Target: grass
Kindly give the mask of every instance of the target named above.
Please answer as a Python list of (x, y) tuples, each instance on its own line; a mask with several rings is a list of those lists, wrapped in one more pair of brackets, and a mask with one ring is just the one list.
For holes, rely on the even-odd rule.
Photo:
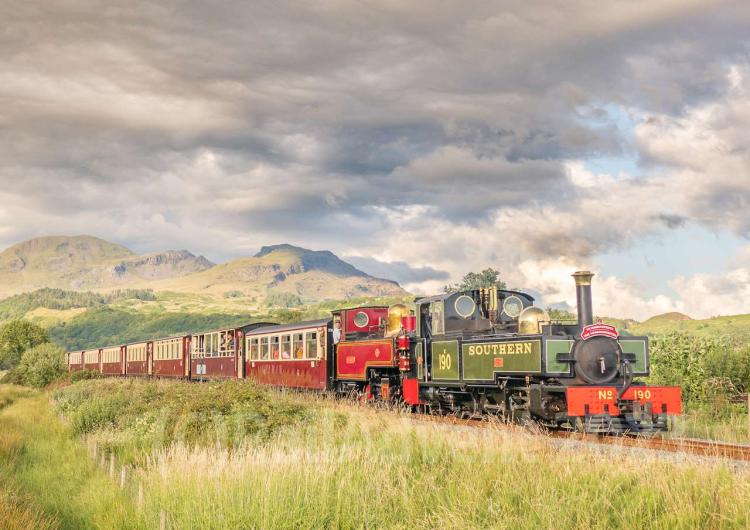
[[(560, 448), (553, 440), (496, 428), (480, 429), (458, 428), (422, 421), (407, 414), (379, 411), (302, 395), (282, 393), (233, 382), (199, 386), (170, 382), (104, 380), (80, 383), (56, 393), (57, 406), (68, 415), (72, 429), (138, 465), (138, 476), (147, 492), (144, 513), (155, 514), (164, 508), (174, 528), (479, 528), (505, 527), (610, 528), (743, 528), (750, 525), (750, 476), (745, 472), (736, 473), (720, 463), (664, 462), (651, 455), (601, 454), (582, 448)], [(131, 402), (153, 395), (150, 406), (140, 407)]]
[(54, 397), (58, 410), (65, 415), (74, 434), (91, 438), (105, 451), (114, 452), (119, 460), (126, 463), (140, 465), (146, 462), (154, 452), (178, 443), (190, 447), (203, 446), (232, 448), (251, 440), (262, 444), (280, 430), (310, 419), (309, 409), (285, 394), (274, 394), (273, 399), (267, 389), (244, 381), (229, 381), (199, 385), (178, 381), (146, 381), (134, 379), (101, 379), (83, 381), (55, 392)]
[(716, 402), (703, 404), (690, 403), (684, 404), (683, 415), (675, 418), (674, 426), (669, 436), (676, 437), (696, 438), (746, 444), (750, 443), (750, 425), (748, 425), (748, 408), (746, 403), (737, 403)]
[[(730, 468), (726, 463), (674, 456), (663, 461), (652, 453), (604, 452), (496, 426), (480, 429), (439, 424), (400, 411), (384, 411), (302, 394), (275, 391), (243, 382), (197, 384), (163, 381), (106, 379), (80, 382), (54, 391), (53, 404), (67, 418), (63, 424), (51, 406), (50, 395), (16, 387), (0, 386), (0, 397), (6, 405), (0, 412), (0, 515), (20, 528), (157, 528), (163, 511), (169, 528), (202, 529), (267, 528), (744, 528), (750, 526), (750, 471)], [(129, 486), (121, 491), (93, 462), (86, 450), (96, 445), (99, 451), (113, 451), (118, 461), (132, 465)], [(143, 506), (136, 508), (138, 482), (143, 487)]]
[(154, 521), (140, 516), (126, 495), (98, 469), (88, 457), (83, 447), (53, 411), (46, 394), (0, 385), (0, 397), (6, 404), (0, 414), (0, 502), (0, 515), (4, 511), (8, 518), (0, 519), (2, 529), (14, 524), (16, 528), (144, 528), (157, 526)]
[(31, 530), (29, 529), (42, 530), (53, 529), (58, 527), (58, 521), (53, 517), (45, 514), (34, 506), (30, 499), (22, 497), (13, 491), (5, 489), (0, 485), (0, 522), (2, 522), (2, 528), (6, 530)]

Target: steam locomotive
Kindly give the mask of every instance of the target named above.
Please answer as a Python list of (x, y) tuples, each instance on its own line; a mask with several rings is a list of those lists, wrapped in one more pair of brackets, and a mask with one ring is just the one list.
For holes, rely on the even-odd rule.
[(636, 380), (649, 374), (648, 337), (620, 336), (613, 326), (593, 321), (591, 294), (592, 272), (575, 272), (578, 322), (553, 321), (545, 311), (533, 305), (534, 299), (528, 293), (491, 287), (416, 299), (413, 305), (371, 306), (333, 310), (331, 318), (283, 325), (264, 323), (70, 353), (66, 354), (70, 371), (89, 369), (109, 375), (194, 379), (245, 378), (273, 386), (311, 389), (399, 403), (424, 411), (465, 415), (492, 415), (516, 422), (534, 421), (549, 427), (600, 433), (637, 433), (669, 430), (671, 416), (682, 414), (680, 387), (649, 386)]

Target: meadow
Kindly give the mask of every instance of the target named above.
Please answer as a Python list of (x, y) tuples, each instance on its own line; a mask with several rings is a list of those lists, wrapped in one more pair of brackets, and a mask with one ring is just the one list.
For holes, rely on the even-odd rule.
[[(382, 410), (300, 394), (276, 391), (243, 382), (196, 384), (158, 381), (109, 379), (82, 381), (46, 393), (6, 386), (0, 388), (4, 404), (0, 417), (0, 504), (13, 520), (39, 521), (39, 528), (159, 528), (163, 518), (166, 528), (670, 528), (746, 528), (750, 523), (750, 473), (719, 461), (661, 460), (648, 453), (600, 453), (577, 447), (561, 447), (549, 438), (494, 426), (476, 429), (427, 422), (403, 411)], [(123, 489), (97, 463), (103, 454), (129, 469)]]

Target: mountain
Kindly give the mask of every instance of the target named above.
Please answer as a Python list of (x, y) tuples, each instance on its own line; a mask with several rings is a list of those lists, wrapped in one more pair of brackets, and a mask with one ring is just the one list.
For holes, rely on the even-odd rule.
[(373, 277), (345, 262), (329, 251), (316, 251), (285, 244), (262, 247), (258, 253), (251, 257), (239, 258), (216, 266), (199, 273), (154, 283), (154, 289), (205, 294), (234, 292), (238, 295), (263, 298), (271, 294), (291, 295), (304, 302), (348, 298), (359, 296), (403, 296), (407, 294), (396, 282)]
[(51, 236), (32, 239), (12, 246), (0, 253), (0, 296), (6, 296), (45, 287), (52, 287), (73, 290), (82, 290), (116, 288), (143, 284), (156, 279), (170, 278), (205, 270), (214, 265), (205, 258), (186, 251), (169, 251), (141, 256), (124, 247), (95, 237), (84, 236)]
[[(0, 298), (47, 287), (78, 291), (141, 288), (200, 296), (201, 300), (248, 297), (257, 305), (270, 296), (299, 303), (364, 296), (402, 296), (408, 294), (395, 282), (370, 276), (326, 250), (317, 251), (286, 244), (266, 246), (253, 256), (240, 258), (218, 265), (184, 250), (175, 250), (139, 255), (125, 247), (86, 235), (41, 237), (13, 245), (0, 254)], [(247, 308), (249, 300), (236, 300)]]

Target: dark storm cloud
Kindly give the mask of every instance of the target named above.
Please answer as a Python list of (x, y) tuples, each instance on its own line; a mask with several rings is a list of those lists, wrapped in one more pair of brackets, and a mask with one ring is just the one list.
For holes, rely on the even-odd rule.
[[(374, 247), (394, 217), (421, 210), (426, 224), (434, 215), (458, 225), (471, 225), (506, 209), (568, 204), (571, 212), (587, 197), (569, 184), (565, 161), (623, 154), (631, 139), (601, 110), (610, 103), (678, 117), (686, 107), (719, 97), (728, 90), (723, 64), (746, 60), (747, 7), (741, 2), (706, 7), (702, 2), (624, 3), (605, 9), (597, 2), (552, 2), (530, 6), (513, 2), (416, 3), (412, 2), (221, 2), (129, 2), (121, 5), (81, 1), (6, 3), (0, 38), (0, 184), (13, 204), (0, 232), (6, 243), (40, 233), (69, 231), (99, 218), (99, 234), (148, 247), (185, 246), (218, 258), (227, 253), (219, 240), (231, 240), (239, 253), (279, 239), (337, 248)], [(589, 254), (609, 246), (623, 233), (601, 229), (585, 240), (561, 237), (569, 252)], [(528, 248), (536, 255), (556, 247), (539, 240)], [(553, 237), (560, 222), (538, 232)]]

